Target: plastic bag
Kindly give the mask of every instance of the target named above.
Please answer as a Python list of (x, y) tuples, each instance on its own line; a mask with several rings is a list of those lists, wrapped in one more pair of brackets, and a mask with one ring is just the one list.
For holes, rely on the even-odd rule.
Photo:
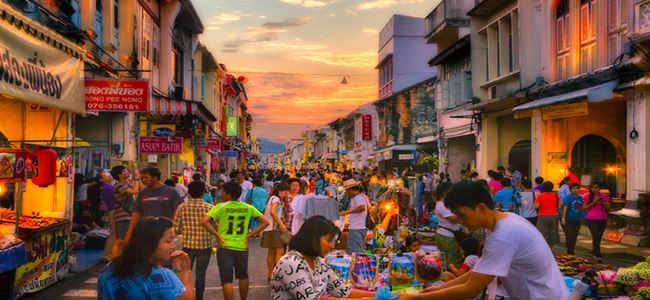
[(390, 263), (389, 278), (391, 285), (396, 286), (402, 286), (411, 284), (415, 278), (415, 266), (413, 260), (412, 254), (397, 255), (393, 254), (390, 259)]
[(442, 262), (440, 253), (436, 252), (432, 252), (428, 253), (424, 252), (416, 252), (414, 255), (415, 271), (417, 279), (422, 283), (429, 283), (433, 282), (438, 281), (442, 274)]
[(334, 272), (336, 274), (347, 283), (350, 273), (350, 269), (352, 257), (348, 255), (329, 255), (325, 257), (326, 262), (331, 268)]
[(378, 277), (378, 267), (377, 269), (378, 262), (378, 258), (373, 255), (363, 255), (365, 254), (358, 255), (354, 254), (352, 261), (352, 270), (350, 278), (350, 282), (354, 287), (361, 288), (369, 288), (374, 286)]

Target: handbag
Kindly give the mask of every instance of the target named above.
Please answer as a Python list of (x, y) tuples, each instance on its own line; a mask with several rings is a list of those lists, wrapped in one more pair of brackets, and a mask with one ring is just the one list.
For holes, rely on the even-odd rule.
[(283, 244), (288, 244), (290, 241), (292, 237), (292, 236), (288, 229), (287, 231), (283, 232), (280, 233), (280, 239), (281, 239)]

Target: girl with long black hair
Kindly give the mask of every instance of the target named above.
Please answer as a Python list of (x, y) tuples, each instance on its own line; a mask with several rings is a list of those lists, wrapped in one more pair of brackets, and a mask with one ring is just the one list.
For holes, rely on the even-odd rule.
[(264, 217), (271, 223), (263, 230), (261, 241), (261, 247), (268, 249), (267, 259), (268, 275), (269, 281), (274, 266), (277, 263), (284, 253), (284, 245), (280, 237), (282, 233), (288, 230), (281, 219), (282, 213), (282, 204), (290, 189), (289, 185), (285, 183), (278, 183), (274, 188), (272, 194), (268, 199), (264, 211)]
[(591, 182), (589, 193), (584, 196), (584, 201), (583, 209), (586, 213), (585, 222), (589, 229), (592, 236), (592, 248), (591, 255), (599, 262), (603, 261), (600, 249), (600, 246), (607, 223), (607, 214), (610, 210), (610, 206), (609, 204), (610, 200), (607, 194), (600, 193), (602, 186), (600, 182)]

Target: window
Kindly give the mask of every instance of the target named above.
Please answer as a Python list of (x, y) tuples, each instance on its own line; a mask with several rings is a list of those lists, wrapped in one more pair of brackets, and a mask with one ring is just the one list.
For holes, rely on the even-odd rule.
[(570, 66), (569, 48), (567, 36), (570, 17), (568, 0), (560, 0), (557, 7), (556, 12), (556, 79), (559, 81), (567, 79), (571, 74), (569, 66)]
[(379, 99), (386, 95), (392, 92), (393, 69), (393, 61), (391, 60), (382, 67), (379, 72)]
[(595, 38), (596, 34), (596, 0), (581, 0), (580, 17), (580, 72), (583, 73), (593, 72), (596, 68)]
[(160, 50), (159, 52), (160, 46), (160, 29), (158, 25), (154, 23), (153, 32), (154, 32), (153, 39), (153, 58), (152, 56), (153, 65), (155, 68), (159, 68), (160, 62)]
[(114, 0), (114, 25), (115, 29), (118, 29), (119, 27), (119, 0)]
[(608, 35), (609, 33), (608, 44), (608, 60), (610, 64), (613, 63), (616, 58), (622, 54), (622, 48), (627, 32), (627, 4), (628, 0), (609, 0)]
[(178, 45), (174, 43), (172, 48), (171, 63), (171, 68), (172, 82), (177, 85), (182, 86), (183, 74), (183, 53)]
[(451, 78), (452, 74), (462, 72), (460, 70), (471, 69), (471, 55), (469, 51), (465, 51), (460, 53), (456, 58), (450, 59), (441, 65), (442, 67), (442, 79), (446, 80)]
[(493, 80), (519, 70), (519, 43), (518, 45), (519, 37), (518, 8), (516, 8), (489, 24), (479, 31), (479, 35), (485, 42), (484, 46), (486, 50), (486, 81)]

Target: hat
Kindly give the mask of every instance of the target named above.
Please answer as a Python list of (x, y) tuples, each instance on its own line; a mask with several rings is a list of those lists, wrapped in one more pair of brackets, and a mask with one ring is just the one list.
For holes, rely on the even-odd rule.
[(343, 182), (343, 187), (344, 189), (348, 189), (356, 186), (360, 184), (360, 182), (358, 182), (353, 179), (350, 179)]

